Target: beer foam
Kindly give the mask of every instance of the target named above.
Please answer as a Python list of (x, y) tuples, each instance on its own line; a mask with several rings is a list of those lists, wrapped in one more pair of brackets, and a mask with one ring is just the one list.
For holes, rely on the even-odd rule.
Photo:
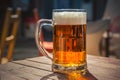
[(60, 24), (65, 25), (71, 25), (82, 24), (86, 24), (86, 12), (54, 12), (53, 15), (53, 21), (55, 25), (57, 24), (62, 25)]

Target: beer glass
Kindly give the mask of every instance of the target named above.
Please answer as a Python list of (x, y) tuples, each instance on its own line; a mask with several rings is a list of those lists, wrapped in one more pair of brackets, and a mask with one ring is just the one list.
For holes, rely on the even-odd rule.
[[(52, 68), (53, 72), (62, 72), (64, 73), (73, 71), (74, 72), (80, 72), (81, 74), (85, 74), (86, 72), (87, 67), (86, 56), (86, 10), (82, 9), (54, 9), (52, 15), (52, 20), (46, 19), (40, 19), (37, 23), (35, 34), (36, 43), (38, 48), (41, 53), (47, 57), (52, 60)], [(52, 27), (53, 31), (53, 53), (51, 54), (45, 49), (43, 44), (42, 43), (40, 36), (41, 36), (42, 28), (46, 25), (48, 25)]]

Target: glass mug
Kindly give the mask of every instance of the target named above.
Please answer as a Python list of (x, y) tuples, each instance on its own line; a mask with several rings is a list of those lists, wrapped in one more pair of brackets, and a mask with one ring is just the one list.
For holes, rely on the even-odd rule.
[[(52, 60), (52, 68), (53, 72), (60, 72), (64, 73), (69, 72), (78, 72), (82, 74), (85, 74), (87, 69), (86, 52), (86, 13), (87, 15), (86, 10), (82, 9), (54, 9), (52, 15), (52, 20), (46, 19), (42, 19), (37, 22), (37, 24), (35, 34), (35, 38), (37, 46), (40, 52), (47, 57)], [(48, 25), (52, 27), (53, 31), (53, 54), (50, 54), (44, 47), (41, 40), (43, 40), (39, 37), (41, 36), (42, 28), (46, 25)]]

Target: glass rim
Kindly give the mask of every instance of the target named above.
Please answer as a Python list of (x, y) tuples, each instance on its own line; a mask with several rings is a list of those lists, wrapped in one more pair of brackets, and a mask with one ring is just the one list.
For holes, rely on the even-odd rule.
[(86, 9), (53, 9), (53, 12), (86, 12)]

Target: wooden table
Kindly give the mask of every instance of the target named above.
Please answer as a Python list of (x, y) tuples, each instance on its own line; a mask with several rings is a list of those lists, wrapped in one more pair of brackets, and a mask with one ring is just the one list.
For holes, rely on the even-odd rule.
[[(45, 57), (28, 58), (28, 59), (16, 61), (10, 62), (6, 64), (2, 65), (0, 65), (0, 80), (120, 80), (120, 60), (109, 58), (93, 56), (87, 55), (88, 71), (88, 73), (84, 76), (77, 75), (77, 78), (75, 75), (77, 74), (71, 73), (69, 75), (54, 73), (51, 71), (51, 61)], [(73, 79), (74, 78), (76, 79)]]

